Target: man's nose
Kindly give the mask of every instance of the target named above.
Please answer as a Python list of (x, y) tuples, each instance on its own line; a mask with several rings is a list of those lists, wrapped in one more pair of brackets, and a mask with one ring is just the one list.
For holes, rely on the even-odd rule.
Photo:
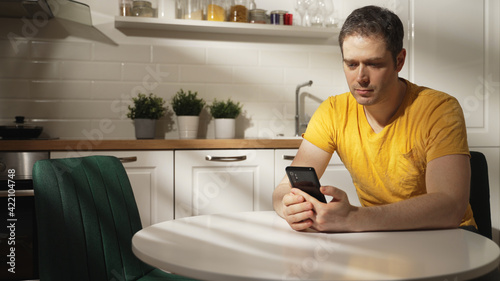
[(358, 68), (358, 73), (356, 79), (356, 81), (360, 84), (365, 84), (369, 82), (369, 78), (368, 73), (366, 67), (367, 66), (361, 65)]

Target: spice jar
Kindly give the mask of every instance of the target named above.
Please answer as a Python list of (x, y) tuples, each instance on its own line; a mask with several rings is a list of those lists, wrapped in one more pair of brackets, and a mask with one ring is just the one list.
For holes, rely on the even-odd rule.
[(155, 12), (150, 1), (133, 1), (132, 15), (134, 16), (143, 17), (153, 17), (155, 16)]
[(280, 25), (284, 25), (284, 15), (287, 14), (287, 11), (280, 10), (276, 10), (271, 12), (271, 24)]
[(227, 8), (226, 0), (208, 0), (207, 3), (207, 9), (206, 7), (207, 15), (207, 21), (225, 21), (226, 19), (226, 6)]
[(119, 3), (119, 15), (122, 16), (131, 16), (132, 14), (132, 0), (120, 0)]
[(229, 16), (229, 21), (234, 22), (248, 22), (248, 8), (250, 4), (249, 0), (232, 0), (231, 3), (231, 8)]
[(266, 10), (260, 9), (254, 9), (249, 11), (249, 22), (252, 23), (262, 24), (266, 24), (267, 22)]
[(199, 20), (203, 20), (203, 12), (202, 1), (198, 0), (182, 0), (181, 5), (181, 10), (182, 18), (184, 19)]

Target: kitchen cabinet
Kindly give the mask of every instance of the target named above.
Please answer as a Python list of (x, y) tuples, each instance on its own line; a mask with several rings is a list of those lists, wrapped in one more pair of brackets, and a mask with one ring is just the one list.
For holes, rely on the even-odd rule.
[[(356, 191), (349, 173), (336, 153), (334, 153), (323, 175), (320, 179), (320, 183), (323, 185), (329, 185), (337, 187), (345, 191), (351, 204), (357, 206), (361, 206)], [(285, 175), (285, 167), (290, 165), (292, 163), (293, 159), (297, 152), (297, 149), (277, 149), (275, 152), (275, 185), (276, 187)]]
[(175, 218), (227, 212), (261, 211), (272, 210), (272, 194), (274, 187), (274, 150), (270, 149), (255, 150), (251, 149), (241, 150), (234, 150), (187, 150), (175, 151)]
[[(499, 2), (491, 0), (443, 0), (439, 1), (425, 0), (413, 1), (412, 47), (409, 57), (411, 79), (417, 83), (446, 92), (457, 98), (461, 104), (466, 120), (470, 147), (479, 146), (498, 146), (500, 142), (500, 127), (498, 126), (500, 102), (498, 92), (500, 88), (500, 47), (499, 38), (500, 26), (498, 18), (500, 11)], [(442, 11), (446, 11), (447, 16), (443, 17)]]
[(78, 157), (94, 155), (109, 155), (125, 159), (123, 163), (131, 184), (139, 211), (143, 227), (163, 221), (174, 219), (174, 186), (173, 151), (94, 151), (70, 152), (58, 151), (56, 152), (51, 152), (50, 157), (54, 159), (57, 158)]

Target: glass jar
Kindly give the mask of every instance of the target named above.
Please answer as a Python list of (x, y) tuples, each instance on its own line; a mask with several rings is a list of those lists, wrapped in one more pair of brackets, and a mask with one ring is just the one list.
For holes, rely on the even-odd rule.
[(203, 12), (202, 1), (200, 0), (182, 0), (181, 3), (181, 10), (182, 18), (184, 19), (199, 20), (203, 20)]
[(122, 16), (131, 16), (132, 14), (132, 0), (120, 0), (119, 3), (119, 15)]
[(266, 10), (260, 9), (254, 9), (249, 11), (249, 22), (252, 23), (261, 24), (265, 24), (267, 23), (267, 19)]
[(229, 17), (229, 21), (234, 22), (248, 22), (248, 13), (249, 15), (248, 8), (251, 2), (248, 0), (232, 0), (231, 3), (231, 7)]
[(206, 20), (209, 21), (225, 21), (226, 19), (226, 15), (227, 1), (225, 0), (208, 0), (207, 3), (207, 7), (206, 9), (207, 13)]
[(155, 12), (150, 1), (133, 1), (132, 15), (134, 16), (141, 17), (153, 17), (155, 16)]

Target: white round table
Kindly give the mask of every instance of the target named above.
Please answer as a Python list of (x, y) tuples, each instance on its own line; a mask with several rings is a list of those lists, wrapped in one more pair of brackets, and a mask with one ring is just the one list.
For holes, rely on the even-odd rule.
[(284, 220), (271, 211), (197, 216), (163, 222), (146, 228), (135, 234), (132, 241), (133, 251), (138, 258), (155, 267), (189, 277), (206, 280), (402, 280), (466, 280), (484, 275), (496, 268), (500, 261), (500, 249), (494, 242), (477, 234), (459, 229), (420, 231), (377, 232), (355, 233), (332, 233), (300, 232), (292, 230)]

